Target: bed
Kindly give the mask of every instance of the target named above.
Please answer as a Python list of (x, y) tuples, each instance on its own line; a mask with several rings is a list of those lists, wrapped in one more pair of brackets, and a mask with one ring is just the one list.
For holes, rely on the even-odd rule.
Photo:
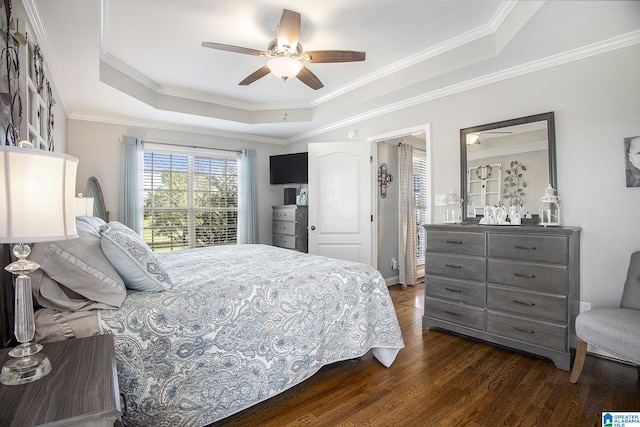
[(127, 408), (122, 423), (128, 426), (204, 426), (231, 415), (288, 389), (310, 377), (325, 365), (362, 356), (370, 351), (386, 368), (392, 364), (399, 350), (404, 346), (396, 314), (384, 280), (379, 272), (367, 265), (331, 259), (264, 245), (231, 245), (153, 254), (135, 233), (116, 221), (106, 224), (97, 218), (79, 217), (77, 222), (80, 239), (34, 245), (31, 258), (41, 264), (41, 270), (33, 274), (34, 297), (40, 308), (36, 314), (36, 339), (44, 342), (104, 333), (113, 333), (120, 390)]

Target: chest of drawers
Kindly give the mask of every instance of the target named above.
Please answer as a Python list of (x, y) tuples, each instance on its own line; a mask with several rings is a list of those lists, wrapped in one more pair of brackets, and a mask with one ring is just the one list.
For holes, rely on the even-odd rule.
[(273, 206), (272, 239), (274, 246), (297, 250), (301, 252), (308, 252), (308, 233), (307, 229), (308, 217), (308, 206), (284, 205), (281, 206)]
[(425, 306), (422, 324), (424, 329), (444, 329), (551, 359), (558, 368), (570, 371), (571, 348), (576, 342), (574, 327), (575, 318), (579, 311), (579, 247), (580, 227), (562, 227), (546, 228), (534, 226), (427, 225), (427, 248), (425, 266)]

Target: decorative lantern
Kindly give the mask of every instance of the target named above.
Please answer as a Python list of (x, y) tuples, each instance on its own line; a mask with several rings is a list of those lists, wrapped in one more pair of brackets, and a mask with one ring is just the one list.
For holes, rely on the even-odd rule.
[(462, 201), (459, 197), (457, 193), (452, 190), (452, 192), (446, 195), (445, 216), (445, 223), (462, 223), (462, 207), (461, 205)]
[(559, 198), (556, 194), (556, 190), (549, 184), (540, 199), (542, 203), (539, 209), (539, 225), (544, 226), (560, 226), (560, 213)]

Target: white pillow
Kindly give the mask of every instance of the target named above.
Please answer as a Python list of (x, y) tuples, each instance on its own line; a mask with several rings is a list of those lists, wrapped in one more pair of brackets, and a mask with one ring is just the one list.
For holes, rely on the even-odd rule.
[(101, 248), (101, 237), (91, 225), (81, 221), (76, 221), (76, 226), (79, 238), (55, 242), (37, 243), (33, 246), (29, 259), (39, 264), (42, 271), (32, 273), (32, 286), (38, 302), (45, 307), (63, 311), (83, 309), (102, 308), (120, 308), (126, 296), (126, 290), (124, 281), (104, 254)]
[(111, 222), (100, 227), (100, 232), (102, 236), (101, 243), (102, 250), (107, 258), (123, 279), (127, 288), (141, 291), (154, 292), (161, 292), (171, 288), (172, 284), (166, 271), (150, 248), (135, 231), (116, 221)]
[(105, 221), (98, 217), (88, 216), (77, 216), (76, 218), (76, 222), (77, 224), (82, 223), (86, 224), (92, 228), (95, 232), (97, 234), (101, 233), (100, 232), (100, 228), (101, 226), (106, 224)]

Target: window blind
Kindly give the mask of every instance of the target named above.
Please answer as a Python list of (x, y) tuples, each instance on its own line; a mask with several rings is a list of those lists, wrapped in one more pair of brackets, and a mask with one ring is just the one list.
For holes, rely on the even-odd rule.
[(209, 150), (201, 150), (178, 147), (174, 150), (171, 146), (157, 147), (153, 144), (145, 144), (144, 148), (143, 163), (144, 239), (154, 251), (176, 250), (214, 245), (235, 244), (237, 239), (238, 195), (238, 172), (237, 155)]

